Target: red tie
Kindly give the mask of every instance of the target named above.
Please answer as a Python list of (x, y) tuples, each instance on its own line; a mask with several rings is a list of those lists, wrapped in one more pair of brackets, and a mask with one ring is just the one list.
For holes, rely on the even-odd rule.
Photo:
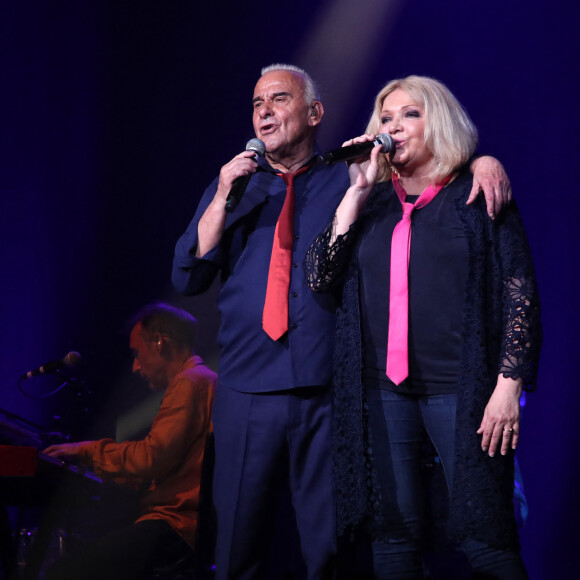
[(282, 173), (278, 174), (286, 184), (286, 197), (276, 225), (269, 269), (266, 297), (263, 312), (263, 329), (273, 340), (277, 340), (288, 331), (288, 300), (293, 240), (294, 206), (294, 178), (307, 170), (310, 166), (304, 166), (294, 173)]
[(403, 211), (402, 219), (396, 226), (393, 232), (391, 249), (389, 322), (386, 367), (386, 374), (396, 386), (408, 377), (408, 273), (411, 239), (411, 215), (414, 210), (424, 207), (430, 202), (449, 181), (449, 177), (435, 185), (431, 184), (423, 192), (415, 204), (405, 202), (407, 194), (400, 183), (397, 175), (393, 173), (392, 178), (393, 186), (402, 205)]

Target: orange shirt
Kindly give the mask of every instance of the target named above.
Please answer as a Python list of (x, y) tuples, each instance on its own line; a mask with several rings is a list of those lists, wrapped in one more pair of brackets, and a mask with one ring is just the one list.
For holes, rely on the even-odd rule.
[(218, 376), (203, 364), (200, 356), (192, 356), (183, 366), (167, 388), (149, 433), (143, 440), (118, 443), (111, 438), (87, 443), (82, 450), (83, 461), (91, 466), (97, 475), (124, 484), (149, 487), (141, 499), (141, 509), (137, 521), (156, 519), (166, 520), (193, 548), (198, 517), (200, 480), (206, 436), (212, 429), (211, 413)]

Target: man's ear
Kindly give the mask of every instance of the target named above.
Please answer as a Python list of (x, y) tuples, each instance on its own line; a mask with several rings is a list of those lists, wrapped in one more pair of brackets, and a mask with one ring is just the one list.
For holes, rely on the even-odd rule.
[(324, 109), (322, 103), (319, 101), (314, 101), (310, 107), (309, 112), (308, 121), (310, 126), (315, 126), (319, 124), (321, 120), (324, 113)]
[(164, 343), (164, 338), (162, 334), (160, 333), (155, 333), (153, 337), (154, 344), (156, 349), (160, 354), (163, 349)]

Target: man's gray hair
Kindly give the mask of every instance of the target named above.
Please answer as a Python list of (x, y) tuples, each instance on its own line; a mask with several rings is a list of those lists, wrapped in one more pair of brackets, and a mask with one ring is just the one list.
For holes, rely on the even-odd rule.
[(269, 72), (282, 71), (286, 71), (294, 73), (302, 77), (304, 81), (304, 97), (306, 102), (309, 106), (313, 104), (314, 101), (320, 101), (320, 96), (318, 88), (316, 84), (307, 72), (299, 67), (294, 65), (280, 63), (276, 63), (265, 67), (261, 71), (262, 76)]

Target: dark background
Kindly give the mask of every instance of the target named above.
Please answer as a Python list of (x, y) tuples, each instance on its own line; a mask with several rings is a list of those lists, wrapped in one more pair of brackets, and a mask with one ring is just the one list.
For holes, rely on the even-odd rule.
[[(252, 135), (251, 95), (261, 67), (277, 61), (303, 65), (321, 84), (326, 111), (320, 145), (332, 148), (364, 130), (376, 92), (390, 79), (411, 74), (429, 75), (444, 81), (467, 108), (480, 131), (479, 152), (493, 154), (505, 164), (526, 226), (535, 260), (542, 299), (545, 336), (538, 392), (527, 399), (519, 456), (531, 513), (520, 537), (532, 580), (573, 577), (580, 526), (577, 432), (580, 388), (572, 367), (578, 352), (579, 309), (573, 297), (579, 285), (577, 249), (579, 89), (580, 22), (577, 4), (569, 1), (507, 0), (337, 0), (260, 4), (215, 0), (211, 3), (160, 1), (4, 1), (0, 6), (0, 322), (0, 407), (46, 427), (81, 437), (137, 433), (123, 418), (148, 392), (131, 377), (125, 320), (141, 306), (157, 298), (183, 306), (199, 318), (202, 337), (198, 349), (213, 366), (216, 361), (215, 335), (218, 323), (214, 293), (206, 298), (181, 298), (171, 290), (170, 275), (174, 243), (187, 225), (205, 186)], [(83, 353), (85, 384), (68, 386), (52, 398), (36, 400), (17, 390), (18, 377), (48, 360), (60, 358), (71, 349)], [(39, 395), (56, 386), (54, 377), (29, 380), (24, 386)]]

